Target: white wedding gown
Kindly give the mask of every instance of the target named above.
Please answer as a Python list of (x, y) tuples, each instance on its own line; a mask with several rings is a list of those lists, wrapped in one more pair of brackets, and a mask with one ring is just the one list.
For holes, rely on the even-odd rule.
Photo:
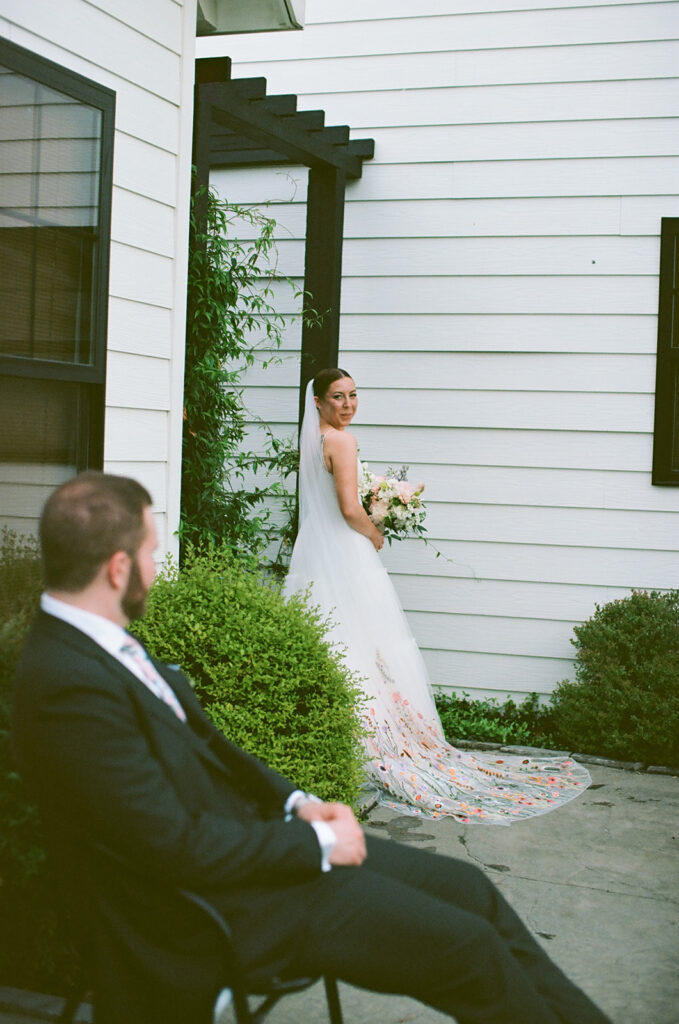
[(492, 752), (482, 755), (457, 750), (445, 740), (432, 695), (426, 667), (389, 578), (371, 542), (348, 525), (340, 513), (333, 477), (325, 467), (318, 416), (310, 384), (307, 389), (304, 420), (300, 440), (300, 526), (283, 592), (288, 596), (310, 588), (310, 605), (317, 605), (333, 622), (328, 637), (337, 644), (349, 667), (362, 677), (361, 685), (369, 699), (366, 708), (366, 769), (378, 802), (404, 813), (436, 818), (448, 814), (462, 821), (481, 821), (505, 824), (549, 811), (581, 793), (591, 782), (587, 769), (570, 760), (538, 760)]

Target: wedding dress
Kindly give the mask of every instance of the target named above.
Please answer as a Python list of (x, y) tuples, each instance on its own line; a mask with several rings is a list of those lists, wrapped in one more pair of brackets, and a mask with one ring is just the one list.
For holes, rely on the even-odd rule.
[(303, 425), (300, 438), (300, 526), (283, 592), (288, 596), (310, 589), (309, 604), (318, 606), (332, 622), (328, 635), (349, 666), (361, 677), (361, 685), (367, 696), (365, 745), (368, 781), (378, 802), (401, 812), (434, 818), (449, 815), (463, 821), (481, 821), (506, 824), (552, 810), (582, 792), (591, 781), (587, 770), (572, 760), (541, 759), (491, 752), (482, 755), (458, 750), (446, 742), (434, 702), (426, 667), (387, 573), (370, 540), (350, 527), (341, 515), (333, 477), (325, 466), (318, 414), (311, 383), (307, 387)]

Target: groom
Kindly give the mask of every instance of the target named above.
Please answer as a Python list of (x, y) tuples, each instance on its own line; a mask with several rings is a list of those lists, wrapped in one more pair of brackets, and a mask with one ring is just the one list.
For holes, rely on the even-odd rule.
[[(359, 986), (410, 995), (468, 1024), (605, 1024), (606, 1018), (552, 963), (489, 880), (472, 865), (365, 836), (348, 806), (318, 802), (227, 740), (206, 720), (183, 673), (150, 659), (124, 628), (142, 613), (152, 580), (157, 539), (148, 492), (132, 479), (88, 472), (65, 483), (50, 496), (42, 515), (41, 534), (46, 591), (18, 667), (12, 734), (18, 765), (38, 804), (51, 845), (85, 893), (92, 919), (97, 1024), (178, 1024), (205, 1003), (193, 984), (200, 944), (182, 945), (179, 922), (164, 923), (160, 945), (150, 953), (134, 923), (140, 900), (151, 904), (148, 913), (166, 921), (167, 911), (152, 882), (195, 890), (216, 905), (228, 920), (249, 971), (311, 975), (327, 973)], [(135, 866), (111, 885), (104, 881), (103, 846)]]

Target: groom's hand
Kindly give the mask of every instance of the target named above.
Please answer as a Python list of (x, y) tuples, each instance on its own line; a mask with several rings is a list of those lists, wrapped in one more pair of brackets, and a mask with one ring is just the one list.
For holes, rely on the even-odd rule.
[(364, 834), (350, 807), (340, 803), (328, 803), (307, 801), (296, 810), (297, 816), (307, 821), (321, 820), (327, 822), (335, 833), (336, 840), (328, 861), (334, 866), (359, 866), (365, 860), (367, 853)]
[(351, 819), (343, 817), (330, 822), (336, 837), (336, 842), (328, 860), (332, 866), (360, 866), (367, 856), (367, 852), (364, 833), (357, 821), (352, 815)]
[(306, 821), (321, 820), (326, 821), (331, 824), (335, 821), (340, 820), (351, 820), (356, 821), (354, 814), (350, 807), (342, 803), (326, 802), (318, 800), (308, 800), (298, 805), (295, 810), (296, 816)]

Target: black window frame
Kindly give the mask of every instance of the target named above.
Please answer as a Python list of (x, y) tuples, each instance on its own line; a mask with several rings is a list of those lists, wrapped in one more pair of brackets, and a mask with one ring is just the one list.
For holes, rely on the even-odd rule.
[(679, 450), (675, 452), (675, 424), (679, 415), (679, 217), (661, 218), (657, 350), (652, 484), (662, 486), (679, 486)]
[(100, 165), (99, 174), (97, 240), (94, 272), (95, 282), (92, 295), (94, 306), (91, 363), (83, 364), (0, 353), (0, 375), (67, 382), (79, 385), (79, 412), (77, 469), (102, 469), (103, 463), (110, 251), (116, 92), (4, 38), (0, 38), (0, 63), (8, 68), (100, 111), (101, 117)]

